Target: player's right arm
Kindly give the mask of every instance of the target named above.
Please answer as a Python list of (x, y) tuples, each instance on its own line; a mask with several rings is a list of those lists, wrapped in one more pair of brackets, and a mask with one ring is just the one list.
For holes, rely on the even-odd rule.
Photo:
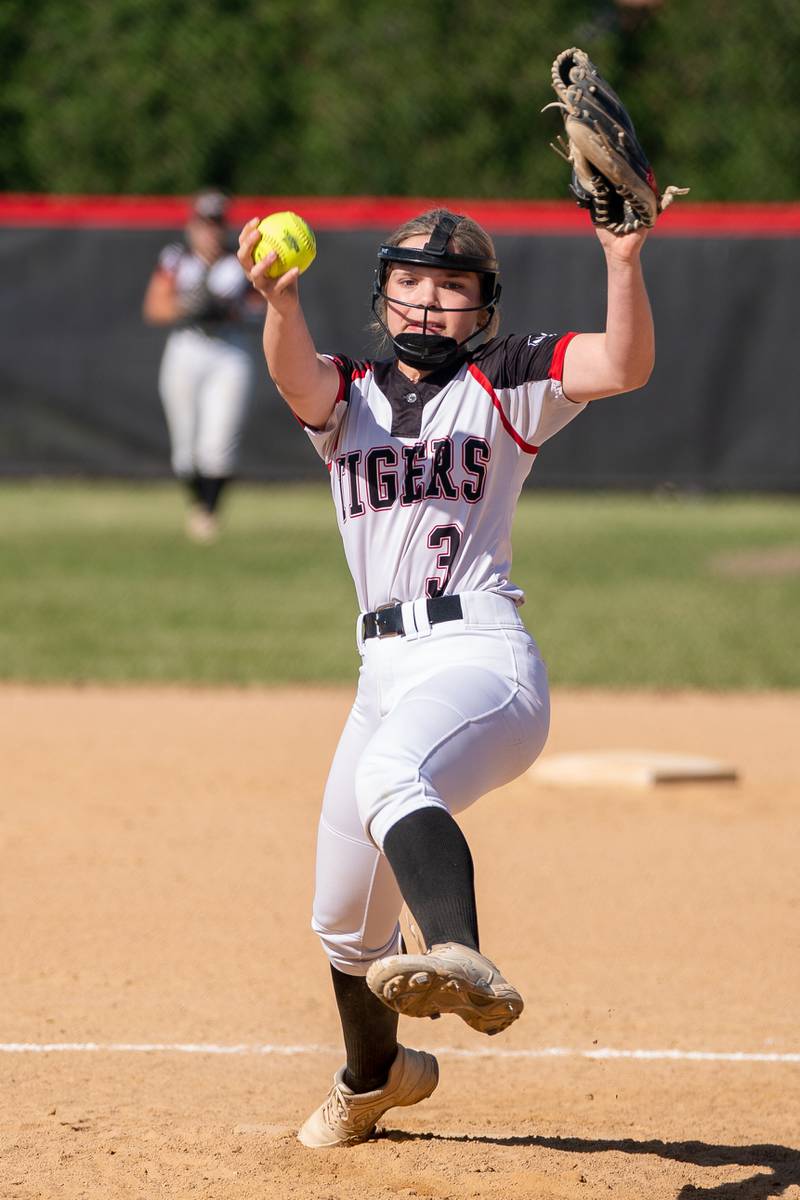
[(245, 225), (239, 237), (238, 259), (252, 285), (268, 301), (263, 338), (263, 347), (269, 373), (279, 392), (297, 417), (307, 425), (317, 428), (324, 428), (333, 411), (340, 388), (340, 374), (331, 360), (324, 358), (317, 353), (300, 304), (298, 285), (299, 271), (295, 267), (276, 279), (266, 273), (276, 257), (274, 253), (266, 255), (258, 264), (253, 265), (252, 252), (260, 237), (257, 228), (259, 220), (256, 216)]

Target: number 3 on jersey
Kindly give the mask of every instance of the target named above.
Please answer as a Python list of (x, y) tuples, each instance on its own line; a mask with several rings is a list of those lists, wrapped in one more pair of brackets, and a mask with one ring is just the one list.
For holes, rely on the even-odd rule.
[(440, 575), (429, 577), (426, 581), (425, 591), (428, 598), (434, 598), (444, 594), (452, 572), (452, 568), (462, 540), (462, 530), (454, 524), (435, 526), (428, 535), (427, 544), (430, 549), (439, 550), (436, 559), (436, 568)]

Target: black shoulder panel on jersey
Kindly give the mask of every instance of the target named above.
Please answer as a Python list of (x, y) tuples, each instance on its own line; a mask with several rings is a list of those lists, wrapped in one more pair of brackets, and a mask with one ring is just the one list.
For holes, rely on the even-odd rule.
[(493, 338), (475, 350), (470, 357), (495, 387), (515, 387), (534, 381), (547, 379), (550, 375), (554, 350), (564, 334), (535, 333), (528, 335), (509, 335)]
[(372, 368), (372, 363), (364, 360), (356, 360), (342, 354), (333, 354), (329, 356), (340, 373), (343, 385), (343, 393), (341, 398), (346, 404), (350, 400), (350, 388), (353, 381), (358, 378), (363, 378)]

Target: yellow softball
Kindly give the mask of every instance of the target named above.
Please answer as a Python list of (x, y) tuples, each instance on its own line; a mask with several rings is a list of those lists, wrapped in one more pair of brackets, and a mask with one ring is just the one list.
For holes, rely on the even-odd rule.
[(267, 272), (270, 277), (279, 277), (296, 266), (302, 274), (310, 265), (316, 256), (316, 242), (313, 232), (306, 222), (295, 212), (278, 212), (270, 215), (261, 220), (257, 228), (261, 236), (253, 251), (253, 262), (257, 263), (273, 250), (278, 256)]

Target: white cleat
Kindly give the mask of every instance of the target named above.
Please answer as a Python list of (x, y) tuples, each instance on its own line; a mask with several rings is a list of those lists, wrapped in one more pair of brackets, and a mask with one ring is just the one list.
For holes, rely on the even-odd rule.
[(367, 983), (371, 991), (389, 1007), (405, 1016), (434, 1018), (447, 1013), (456, 1014), (477, 1032), (493, 1035), (503, 1030), (520, 1016), (525, 1004), (519, 992), (503, 978), (497, 967), (487, 958), (471, 948), (455, 943), (433, 945), (425, 954), (394, 955), (374, 962), (367, 973)]
[(437, 1060), (430, 1054), (400, 1046), (386, 1082), (382, 1087), (367, 1093), (354, 1093), (343, 1083), (344, 1067), (335, 1074), (333, 1085), (324, 1103), (306, 1121), (297, 1134), (300, 1143), (311, 1148), (326, 1148), (357, 1144), (369, 1138), (374, 1131), (379, 1118), (392, 1107), (413, 1105), (429, 1097), (437, 1086), (439, 1077)]
[(216, 540), (219, 532), (219, 527), (217, 517), (199, 505), (191, 508), (187, 517), (186, 526), (187, 536), (196, 543), (207, 544)]

